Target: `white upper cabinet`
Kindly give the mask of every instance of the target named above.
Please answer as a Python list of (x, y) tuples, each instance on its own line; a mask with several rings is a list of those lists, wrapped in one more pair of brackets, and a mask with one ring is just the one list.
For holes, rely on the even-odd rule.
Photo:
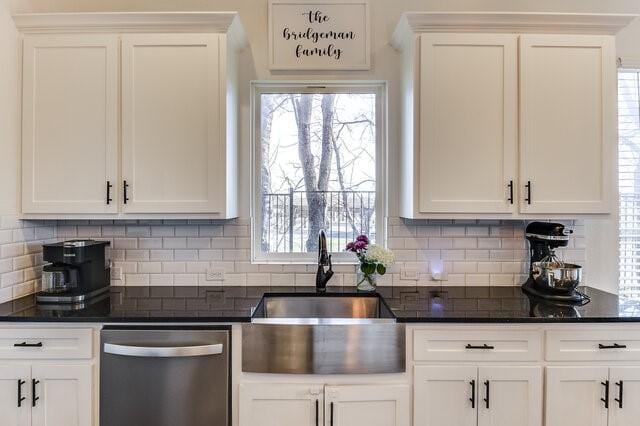
[(521, 210), (525, 213), (610, 213), (616, 148), (616, 66), (614, 38), (610, 36), (526, 35), (520, 37), (520, 182), (524, 195), (521, 199)]
[(517, 37), (509, 34), (423, 34), (420, 40), (421, 55), (420, 92), (420, 140), (416, 151), (419, 156), (419, 210), (425, 213), (510, 213), (513, 209), (513, 187), (516, 174), (517, 128)]
[(237, 14), (225, 12), (196, 13), (139, 13), (20, 15), (14, 17), (17, 28), (24, 34), (22, 212), (24, 216), (57, 218), (108, 217), (147, 218), (184, 216), (198, 218), (232, 218), (237, 216), (237, 179), (238, 54), (246, 42)]
[(123, 106), (122, 110), (123, 148), (122, 166), (123, 170), (123, 183), (127, 188), (123, 200), (124, 212), (148, 213), (222, 213), (224, 209), (224, 161), (225, 135), (220, 133), (220, 77), (219, 36), (208, 34), (168, 34), (164, 35), (142, 35), (122, 36), (122, 56)]
[(557, 218), (610, 213), (615, 202), (616, 120), (616, 69), (614, 35), (635, 17), (625, 15), (508, 13), (404, 13), (391, 41), (402, 53), (401, 111), (398, 115), (401, 129), (400, 164), (400, 216), (410, 218)]
[[(23, 50), (22, 207), (23, 213), (117, 213), (116, 189), (118, 177), (118, 38), (113, 35), (85, 35), (25, 36)], [(107, 201), (108, 185), (111, 199)]]

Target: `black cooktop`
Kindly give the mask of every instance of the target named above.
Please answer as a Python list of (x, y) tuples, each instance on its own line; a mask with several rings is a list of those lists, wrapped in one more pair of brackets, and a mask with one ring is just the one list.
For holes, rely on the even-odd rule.
[[(315, 291), (313, 287), (112, 287), (109, 296), (75, 309), (65, 306), (37, 305), (33, 295), (14, 300), (0, 305), (0, 321), (29, 322), (92, 322), (101, 323), (124, 322), (220, 322), (229, 323), (250, 321), (251, 310), (265, 293), (307, 293)], [(568, 306), (551, 303), (525, 295), (519, 287), (379, 287), (378, 292), (391, 308), (400, 322), (513, 323), (540, 322), (640, 322), (640, 300), (627, 300), (612, 294), (588, 287), (578, 289), (591, 297), (591, 302), (583, 306)], [(328, 287), (329, 296), (337, 294), (359, 294), (354, 287)]]

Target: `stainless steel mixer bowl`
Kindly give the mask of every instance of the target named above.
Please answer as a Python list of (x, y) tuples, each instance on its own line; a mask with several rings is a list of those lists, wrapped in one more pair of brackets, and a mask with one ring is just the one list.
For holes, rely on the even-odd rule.
[(580, 285), (582, 280), (582, 266), (574, 264), (555, 262), (535, 262), (533, 265), (533, 277), (537, 284), (547, 287), (554, 290), (570, 292)]

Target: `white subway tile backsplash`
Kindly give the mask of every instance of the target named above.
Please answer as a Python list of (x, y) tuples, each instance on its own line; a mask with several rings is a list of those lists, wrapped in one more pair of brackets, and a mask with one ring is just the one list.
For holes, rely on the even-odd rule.
[[(111, 255), (113, 262), (112, 284), (136, 286), (157, 285), (190, 285), (315, 286), (315, 265), (295, 264), (252, 264), (250, 260), (250, 221), (246, 219), (227, 221), (195, 220), (151, 220), (31, 221), (22, 221), (11, 215), (0, 219), (0, 302), (33, 292), (39, 284), (42, 268), (42, 243), (80, 237), (103, 238), (112, 241)], [(395, 252), (397, 261), (379, 281), (379, 285), (410, 286), (518, 285), (525, 279), (528, 268), (528, 252), (524, 234), (524, 222), (492, 220), (410, 220), (388, 218), (388, 246)], [(571, 222), (574, 235), (571, 245), (559, 253), (563, 259), (583, 264), (586, 259), (584, 228), (580, 223)], [(330, 286), (355, 285), (355, 265), (334, 265), (335, 273)], [(431, 281), (430, 264), (439, 260), (447, 273), (446, 282)], [(225, 281), (206, 281), (206, 273), (209, 268), (223, 269), (225, 273)], [(401, 279), (403, 268), (412, 268), (418, 271), (418, 281)]]
[(162, 238), (140, 238), (138, 241), (138, 245), (140, 249), (161, 249), (163, 245), (163, 241)]
[(174, 253), (174, 260), (179, 261), (197, 261), (199, 258), (198, 254), (198, 250), (190, 249), (188, 250), (175, 250)]
[(199, 250), (199, 259), (202, 260), (214, 261), (217, 260), (222, 260), (223, 256), (223, 251), (219, 249), (208, 249), (204, 250)]
[(186, 249), (187, 247), (186, 238), (184, 237), (167, 237), (163, 238), (163, 248), (170, 249)]
[(151, 227), (151, 236), (156, 237), (171, 237), (175, 235), (175, 228), (171, 226), (155, 226)]
[(211, 247), (211, 239), (209, 238), (187, 238), (187, 248), (194, 249), (206, 249)]
[(162, 272), (165, 273), (185, 273), (186, 271), (186, 263), (184, 262), (163, 262), (162, 265)]
[(178, 237), (194, 237), (199, 235), (198, 227), (193, 225), (191, 226), (179, 226), (175, 228), (175, 236)]
[[(164, 250), (151, 250), (149, 251), (150, 255), (150, 260), (153, 261), (168, 261), (173, 260), (174, 256), (173, 250), (168, 250), (162, 249)], [(113, 250), (112, 252), (112, 257), (113, 255)]]

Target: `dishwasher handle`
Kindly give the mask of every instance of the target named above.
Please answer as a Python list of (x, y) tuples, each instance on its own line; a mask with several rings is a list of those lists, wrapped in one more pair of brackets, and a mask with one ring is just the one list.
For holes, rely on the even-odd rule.
[(163, 347), (143, 346), (124, 345), (109, 343), (105, 343), (103, 349), (104, 353), (124, 356), (137, 357), (167, 358), (174, 357), (186, 357), (205, 356), (222, 354), (223, 350), (223, 344), (218, 344), (191, 346)]

